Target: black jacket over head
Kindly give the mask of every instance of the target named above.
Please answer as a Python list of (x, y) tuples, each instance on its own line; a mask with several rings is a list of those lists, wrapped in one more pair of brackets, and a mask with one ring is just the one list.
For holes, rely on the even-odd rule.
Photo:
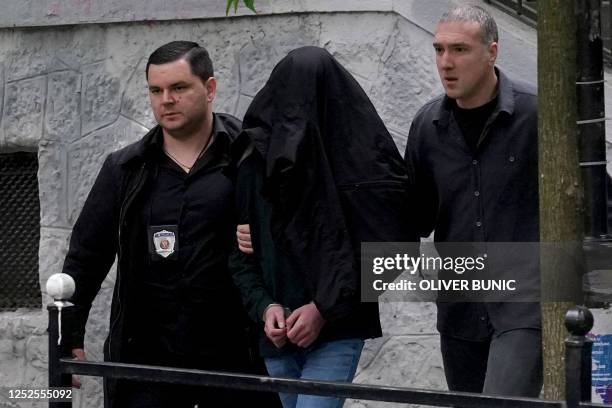
[[(254, 98), (244, 118), (242, 137), (248, 136), (254, 147), (252, 156), (258, 156), (262, 181), (256, 197), (269, 208), (269, 224), (261, 227), (270, 231), (270, 237), (304, 279), (307, 291), (328, 323), (355, 313), (359, 305), (359, 258), (361, 241), (409, 241), (417, 239), (407, 219), (408, 181), (406, 167), (390, 135), (366, 94), (353, 77), (326, 50), (315, 47), (304, 47), (291, 52), (277, 64), (265, 86)], [(268, 295), (261, 299), (247, 299), (247, 305), (254, 309), (251, 314), (258, 317), (270, 300), (280, 301), (268, 282), (263, 282)], [(250, 206), (249, 223), (265, 222)], [(240, 283), (241, 277), (234, 277), (246, 298), (252, 295)], [(375, 332), (380, 333), (380, 326), (377, 320)], [(373, 303), (366, 307), (377, 308), (377, 304)], [(262, 238), (254, 236), (254, 242)], [(372, 323), (362, 320), (363, 325)]]

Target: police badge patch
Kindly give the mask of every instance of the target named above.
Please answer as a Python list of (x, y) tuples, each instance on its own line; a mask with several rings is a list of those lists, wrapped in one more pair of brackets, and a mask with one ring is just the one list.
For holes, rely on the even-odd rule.
[(163, 230), (153, 234), (153, 240), (155, 248), (156, 253), (165, 258), (171, 255), (174, 251), (174, 247), (176, 239), (174, 232)]
[(177, 251), (179, 250), (178, 243), (178, 225), (164, 225), (162, 226), (149, 226), (149, 250), (152, 260), (168, 259), (168, 260), (177, 258)]

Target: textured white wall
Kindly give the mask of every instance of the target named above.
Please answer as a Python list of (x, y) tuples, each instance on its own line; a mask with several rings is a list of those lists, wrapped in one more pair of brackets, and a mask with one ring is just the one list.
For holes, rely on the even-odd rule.
[[(158, 46), (173, 39), (191, 39), (205, 45), (213, 58), (219, 83), (216, 110), (242, 116), (252, 98), (264, 83), (274, 65), (290, 50), (302, 45), (318, 45), (327, 48), (352, 72), (370, 96), (400, 146), (404, 145), (411, 118), (419, 107), (440, 90), (431, 58), (430, 35), (395, 12), (290, 14), (202, 20), (100, 24), (0, 30), (0, 59), (3, 70), (3, 113), (0, 125), (0, 149), (38, 149), (42, 225), (40, 249), (41, 284), (51, 274), (60, 271), (71, 228), (104, 158), (108, 153), (141, 137), (154, 124), (148, 105), (144, 68), (147, 56)], [(399, 305), (383, 305), (387, 310), (383, 315), (389, 336), (368, 345), (357, 381), (385, 384), (443, 387), (432, 305), (404, 308)], [(45, 384), (45, 361), (44, 320), (40, 313), (20, 312), (0, 315), (0, 329), (5, 349), (0, 367), (0, 382), (4, 385)], [(114, 277), (110, 274), (92, 311), (89, 323), (86, 349), (90, 358), (101, 359), (101, 347), (107, 328), (108, 312)], [(82, 408), (101, 406), (100, 381), (89, 380), (80, 396)], [(16, 326), (14, 322), (31, 327), (31, 331)]]
[[(403, 153), (410, 122), (418, 108), (441, 90), (434, 65), (431, 35), (440, 14), (449, 7), (451, 0), (351, 0), (336, 2), (317, 0), (255, 1), (260, 16), (240, 8), (238, 15), (225, 18), (225, 0), (181, 0), (166, 2), (159, 0), (46, 0), (0, 0), (0, 131), (0, 152), (15, 150), (38, 150), (41, 210), (40, 275), (42, 289), (48, 276), (61, 270), (71, 228), (106, 154), (141, 137), (154, 123), (149, 108), (143, 68), (147, 57), (159, 45), (178, 38), (201, 42), (211, 53), (219, 83), (216, 110), (242, 116), (255, 93), (265, 82), (273, 66), (290, 50), (302, 45), (318, 45), (327, 48), (353, 74), (368, 93)], [(361, 360), (356, 382), (445, 389), (435, 325), (435, 305), (389, 303), (380, 305), (385, 337), (368, 343)], [(5, 386), (46, 384), (46, 312), (25, 310), (0, 314), (0, 384)], [(496, 10), (492, 11), (501, 28), (500, 65), (513, 75), (535, 82), (536, 48), (535, 31)], [(105, 282), (88, 321), (87, 352), (91, 359), (101, 360), (101, 346), (105, 335), (114, 276), (111, 272)], [(88, 378), (82, 392), (78, 392), (75, 407), (101, 407), (101, 382)], [(350, 401), (348, 407), (396, 406), (392, 404)], [(0, 406), (13, 406), (0, 394)], [(50, 300), (44, 295), (43, 306)]]

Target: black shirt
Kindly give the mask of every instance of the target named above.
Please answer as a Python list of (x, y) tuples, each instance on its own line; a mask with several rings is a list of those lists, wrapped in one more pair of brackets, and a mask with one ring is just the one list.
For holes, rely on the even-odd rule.
[(482, 135), (486, 123), (495, 108), (497, 104), (497, 96), (495, 98), (481, 106), (475, 108), (465, 109), (458, 106), (455, 100), (448, 101), (451, 103), (454, 115), (464, 137), (466, 142), (470, 149), (475, 150)]
[[(132, 317), (132, 337), (136, 351), (150, 361), (151, 356), (158, 356), (159, 364), (193, 365), (198, 359), (209, 363), (237, 342), (244, 341), (244, 329), (247, 319), (238, 294), (227, 268), (227, 259), (235, 238), (233, 184), (223, 171), (228, 164), (229, 137), (220, 120), (216, 117), (211, 145), (187, 174), (163, 152), (163, 140), (161, 132), (156, 135), (152, 144), (157, 164), (142, 200), (140, 216), (141, 240), (138, 251), (140, 260), (137, 277), (141, 290), (137, 294), (139, 309)], [(166, 258), (156, 253), (152, 234), (160, 230), (170, 231), (176, 240), (174, 252)]]

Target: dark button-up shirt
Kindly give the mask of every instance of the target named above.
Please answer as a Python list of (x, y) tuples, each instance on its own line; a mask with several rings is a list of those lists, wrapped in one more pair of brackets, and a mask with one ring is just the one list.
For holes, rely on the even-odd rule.
[[(449, 98), (442, 96), (430, 101), (418, 112), (411, 125), (405, 157), (413, 171), (417, 193), (416, 197), (417, 219), (421, 236), (427, 237), (435, 228), (435, 242), (536, 242), (539, 236), (538, 216), (537, 139), (537, 101), (534, 87), (513, 81), (496, 69), (498, 77), (498, 102), (485, 124), (475, 150), (469, 147), (455, 119)], [(538, 303), (438, 303), (438, 329), (441, 333), (469, 339), (483, 339), (490, 335), (491, 330), (502, 331), (518, 328), (537, 328), (540, 324)], [(529, 266), (537, 274), (538, 259), (532, 259)]]
[[(199, 359), (209, 362), (234, 343), (244, 341), (243, 331), (247, 319), (238, 294), (227, 268), (227, 261), (235, 235), (233, 182), (223, 172), (229, 161), (230, 138), (221, 118), (215, 117), (211, 145), (197, 161), (188, 174), (164, 154), (161, 130), (154, 138), (151, 148), (157, 164), (143, 199), (140, 213), (142, 233), (147, 238), (139, 243), (140, 264), (137, 279), (141, 288), (137, 295), (140, 310), (134, 314), (132, 336), (135, 350), (147, 359), (156, 356), (161, 364), (189, 365)], [(173, 231), (177, 240), (176, 253), (167, 258), (157, 255), (152, 248), (150, 226), (172, 226), (164, 229)]]

